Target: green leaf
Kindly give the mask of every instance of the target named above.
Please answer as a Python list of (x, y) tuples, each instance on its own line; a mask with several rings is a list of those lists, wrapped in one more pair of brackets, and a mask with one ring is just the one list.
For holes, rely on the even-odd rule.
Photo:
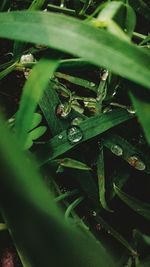
[(1, 134), (0, 143), (0, 167), (1, 171), (0, 188), (0, 206), (1, 212), (13, 238), (23, 261), (23, 266), (34, 266), (38, 267), (51, 265), (55, 267), (61, 266), (64, 267), (68, 266), (89, 267), (94, 264), (95, 267), (105, 267), (114, 265), (103, 248), (100, 243), (96, 242), (95, 238), (90, 235), (84, 234), (75, 227), (69, 225), (64, 222), (63, 215), (55, 204), (52, 196), (43, 181), (43, 179), (38, 173), (36, 164), (31, 159), (27, 159), (23, 153), (22, 154), (16, 140), (8, 131), (4, 126), (5, 122), (0, 118), (0, 130)]
[(106, 192), (105, 185), (105, 176), (104, 165), (104, 161), (103, 148), (104, 147), (100, 148), (99, 154), (97, 160), (97, 173), (98, 179), (99, 195), (99, 199), (101, 204), (104, 209), (110, 212), (112, 212), (112, 211), (108, 206), (106, 200), (106, 195), (105, 197)]
[(38, 113), (34, 113), (33, 116), (33, 120), (31, 126), (29, 130), (31, 130), (38, 126), (41, 122), (42, 120), (42, 115)]
[(25, 143), (27, 138), (27, 134), (31, 127), (32, 127), (32, 123), (36, 107), (40, 100), (44, 91), (46, 88), (48, 84), (49, 79), (53, 74), (58, 65), (58, 60), (52, 59), (42, 59), (35, 67), (32, 72), (27, 81), (24, 87), (19, 109), (16, 116), (15, 127), (19, 142), (23, 147)]
[(88, 140), (99, 135), (107, 130), (124, 122), (132, 117), (129, 113), (124, 110), (118, 109), (108, 113), (89, 118), (80, 123), (80, 125), (79, 129), (80, 129), (82, 134), (83, 134), (82, 140), (76, 144), (71, 144), (68, 139), (68, 135), (67, 132), (69, 131), (64, 131), (60, 133), (54, 137), (48, 142), (36, 151), (36, 156), (38, 159), (40, 165), (42, 165), (49, 161), (70, 150), (74, 147), (80, 143)]
[(26, 142), (24, 146), (24, 150), (26, 150), (32, 147), (33, 143), (33, 141), (37, 139), (43, 135), (46, 131), (47, 127), (43, 126), (40, 126), (28, 133)]
[(133, 8), (129, 5), (127, 5), (126, 8), (126, 18), (125, 25), (127, 34), (128, 34), (131, 38), (136, 25), (136, 15)]
[[(0, 14), (0, 24), (1, 22), (0, 34), (1, 38), (5, 38), (14, 39), (26, 42), (39, 43), (61, 51), (73, 54), (73, 55), (85, 58), (90, 62), (98, 66), (104, 67), (126, 78), (143, 85), (148, 88), (150, 83), (150, 55), (145, 51), (132, 44), (121, 39), (101, 29), (97, 29), (86, 23), (70, 17), (58, 14), (49, 14), (45, 12), (12, 12)], [(13, 30), (17, 27), (17, 31)]]
[(53, 162), (58, 164), (63, 167), (76, 169), (83, 170), (90, 170), (92, 169), (85, 164), (85, 163), (75, 160), (71, 158), (65, 158), (61, 159), (59, 159), (52, 161), (53, 164)]
[(38, 10), (42, 9), (44, 5), (49, 1), (45, 0), (33, 0), (29, 8), (29, 10)]
[(150, 144), (150, 112), (150, 106), (149, 97), (145, 98), (141, 97), (134, 92), (130, 92), (130, 96), (134, 107), (137, 112), (137, 115), (142, 126), (145, 134), (145, 136), (149, 144)]
[[(68, 120), (62, 120), (60, 117), (56, 116), (56, 108), (59, 103), (60, 105), (60, 101), (58, 96), (55, 90), (55, 83), (49, 82), (49, 87), (45, 90), (42, 98), (40, 102), (40, 107), (46, 120), (47, 120), (48, 125), (52, 134), (52, 136), (59, 134), (61, 135), (61, 131), (62, 131), (68, 128), (70, 124)], [(80, 170), (74, 169), (74, 170), (71, 175), (71, 179), (73, 180), (77, 180), (80, 186), (87, 196), (92, 202), (93, 203), (99, 204), (97, 200), (98, 198), (97, 189), (96, 184), (90, 172), (88, 171), (81, 172)], [(82, 63), (85, 63), (85, 61), (77, 60), (67, 60), (67, 62), (63, 61), (68, 64), (66, 65), (71, 67), (69, 68), (72, 68), (72, 62), (74, 68), (74, 62), (78, 69), (78, 67), (83, 67)], [(76, 158), (80, 161), (86, 164), (84, 156), (81, 154), (80, 150), (75, 152), (77, 153), (72, 153), (71, 156), (72, 158)], [(87, 64), (85, 64), (84, 67), (87, 67)]]
[(16, 62), (14, 63), (5, 69), (0, 72), (0, 80), (4, 78), (5, 77), (14, 70), (16, 66)]
[(106, 231), (122, 244), (125, 248), (131, 252), (133, 256), (137, 256), (137, 252), (123, 236), (118, 232), (110, 225), (100, 216), (99, 215), (95, 216), (95, 218), (96, 222), (100, 224), (105, 230)]
[(133, 0), (128, 0), (129, 4), (133, 7), (133, 10), (134, 8), (136, 12), (142, 15), (142, 16), (148, 20), (150, 20), (150, 14), (149, 16), (150, 12), (150, 9), (146, 3), (142, 0), (135, 0), (137, 1)]
[(130, 196), (130, 195), (127, 194), (122, 191), (114, 184), (114, 189), (118, 197), (132, 209), (139, 214), (149, 220), (150, 220), (150, 205), (146, 203), (142, 202), (135, 198)]

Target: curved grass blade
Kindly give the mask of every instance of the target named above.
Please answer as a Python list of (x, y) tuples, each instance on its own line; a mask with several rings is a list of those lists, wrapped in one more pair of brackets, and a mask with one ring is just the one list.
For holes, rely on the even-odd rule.
[(95, 218), (96, 222), (100, 224), (103, 228), (117, 240), (128, 250), (133, 254), (131, 255), (137, 256), (137, 251), (135, 251), (135, 250), (125, 238), (110, 225), (100, 216), (99, 215), (95, 216)]
[(139, 214), (149, 220), (150, 220), (150, 205), (146, 203), (142, 202), (135, 198), (130, 196), (130, 195), (127, 194), (122, 191), (114, 184), (114, 189), (118, 197), (132, 209)]
[(10, 73), (14, 70), (15, 70), (17, 62), (16, 64), (16, 62), (14, 63), (5, 69), (0, 72), (0, 80), (4, 78)]
[[(26, 42), (39, 43), (80, 57), (85, 58), (90, 62), (98, 66), (104, 67), (126, 78), (136, 82), (148, 88), (150, 83), (150, 54), (129, 42), (123, 40), (101, 29), (97, 29), (90, 25), (74, 18), (58, 14), (49, 14), (45, 12), (23, 12), (18, 12), (0, 13), (0, 20), (1, 25), (0, 32), (0, 36), (3, 38), (14, 39)], [(13, 30), (17, 27), (17, 31)]]
[(133, 8), (129, 5), (126, 5), (126, 19), (125, 21), (126, 31), (129, 36), (132, 37), (132, 35), (134, 31), (136, 24), (136, 15)]
[(100, 117), (99, 115), (85, 120), (81, 123), (80, 124), (80, 129), (83, 134), (82, 140), (76, 144), (71, 144), (68, 140), (68, 138), (67, 131), (64, 131), (54, 137), (48, 142), (36, 151), (36, 155), (40, 165), (42, 165), (49, 161), (70, 150), (74, 147), (80, 143), (81, 143), (97, 136), (111, 128), (120, 124), (132, 118), (132, 117), (129, 113), (124, 110), (118, 109), (115, 110), (106, 114), (102, 114)]
[[(1, 170), (0, 189), (0, 207), (3, 217), (14, 240), (23, 261), (24, 266), (34, 266), (39, 267), (44, 266), (65, 267), (67, 266), (90, 267), (92, 263), (96, 267), (100, 266), (105, 267), (114, 265), (101, 245), (102, 244), (96, 242), (95, 238), (88, 235), (83, 235), (79, 229), (72, 227), (64, 222), (62, 214), (54, 202), (51, 194), (44, 183), (42, 177), (38, 174), (36, 164), (25, 157), (21, 152), (16, 140), (8, 131), (4, 126), (4, 121), (0, 118), (0, 130), (1, 134), (0, 143), (0, 166)], [(28, 265), (24, 264), (29, 261)]]
[(30, 129), (32, 125), (35, 110), (41, 98), (44, 91), (48, 84), (48, 82), (50, 78), (53, 74), (58, 65), (58, 60), (52, 59), (48, 59), (44, 58), (46, 59), (41, 59), (39, 63), (36, 65), (28, 79), (24, 87), (19, 109), (16, 116), (15, 127), (19, 142), (23, 147), (25, 143), (27, 138), (27, 134)]
[(110, 212), (112, 212), (112, 211), (108, 206), (106, 200), (106, 195), (105, 197), (106, 192), (105, 185), (105, 175), (104, 164), (104, 160), (103, 147), (101, 147), (99, 152), (97, 160), (97, 173), (98, 179), (99, 195), (99, 199), (101, 204), (104, 209)]
[(150, 111), (150, 104), (148, 100), (147, 102), (147, 99), (140, 98), (135, 92), (130, 92), (131, 101), (132, 101), (134, 107), (137, 112), (138, 117), (141, 124), (143, 128), (145, 135), (146, 138), (150, 146), (150, 115), (149, 117)]
[(142, 0), (135, 0), (137, 1), (133, 0), (130, 0), (128, 1), (129, 3), (137, 13), (141, 14), (142, 16), (148, 20), (150, 20), (150, 9), (146, 3)]
[(71, 158), (61, 158), (63, 159), (58, 159), (51, 162), (51, 163), (55, 163), (58, 164), (63, 167), (76, 169), (83, 170), (91, 170), (91, 168), (89, 167), (84, 163), (77, 160), (75, 160)]

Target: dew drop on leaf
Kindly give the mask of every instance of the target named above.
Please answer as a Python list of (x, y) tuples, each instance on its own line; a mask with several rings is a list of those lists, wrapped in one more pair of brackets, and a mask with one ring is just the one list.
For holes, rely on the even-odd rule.
[(71, 124), (76, 126), (80, 124), (83, 120), (83, 118), (79, 117), (74, 118), (71, 123)]
[(136, 156), (132, 156), (127, 159), (127, 160), (130, 165), (136, 169), (141, 171), (145, 170), (146, 166), (144, 162)]
[(136, 112), (136, 110), (135, 110), (131, 107), (130, 106), (127, 110), (129, 113), (134, 115)]
[(63, 139), (63, 137), (60, 133), (60, 135), (58, 135), (58, 139), (61, 140)]
[(113, 145), (111, 148), (112, 153), (116, 155), (117, 156), (122, 156), (123, 154), (123, 149), (118, 145)]
[(90, 86), (93, 87), (95, 87), (96, 86), (94, 82), (90, 82)]
[(34, 62), (34, 56), (30, 53), (31, 54), (22, 55), (20, 61), (20, 63), (24, 64), (27, 63)]
[(83, 137), (83, 135), (82, 131), (79, 126), (70, 126), (72, 127), (68, 128), (67, 133), (68, 140), (71, 144), (75, 144), (81, 141)]

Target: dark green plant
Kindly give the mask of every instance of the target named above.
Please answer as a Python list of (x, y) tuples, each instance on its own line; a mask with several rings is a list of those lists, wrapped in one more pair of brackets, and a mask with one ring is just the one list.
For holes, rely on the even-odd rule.
[[(10, 113), (6, 121), (0, 115), (0, 168), (1, 172), (0, 189), (0, 209), (3, 220), (0, 224), (0, 231), (8, 230), (18, 251), (23, 267), (60, 266), (119, 267), (148, 267), (150, 263), (149, 256), (150, 232), (143, 230), (147, 227), (150, 216), (148, 192), (150, 169), (149, 165), (150, 159), (149, 147), (150, 141), (150, 95), (149, 91), (150, 77), (150, 58), (149, 47), (150, 39), (148, 33), (150, 9), (148, 1), (91, 1), (87, 0), (65, 1), (35, 1), (3, 1), (0, 5), (0, 38), (8, 46), (5, 53), (2, 42), (0, 64), (0, 93), (3, 97), (8, 95), (2, 89), (6, 86), (10, 87), (9, 79), (18, 79), (18, 74), (21, 82), (19, 88), (22, 92), (19, 103), (15, 104), (15, 111)], [(8, 103), (4, 104), (2, 99), (2, 103), (6, 110), (10, 108)], [(9, 88), (9, 97), (14, 95)], [(141, 195), (141, 187), (145, 195)]]

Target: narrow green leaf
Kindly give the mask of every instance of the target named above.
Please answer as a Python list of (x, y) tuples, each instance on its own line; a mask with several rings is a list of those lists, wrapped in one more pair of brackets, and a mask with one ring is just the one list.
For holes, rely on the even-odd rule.
[(31, 127), (36, 107), (40, 100), (44, 91), (46, 88), (48, 84), (48, 82), (53, 73), (59, 64), (57, 60), (51, 59), (42, 59), (35, 67), (32, 72), (27, 81), (24, 87), (19, 109), (16, 116), (15, 127), (19, 142), (23, 147), (25, 143), (27, 138), (27, 134)]
[(46, 131), (47, 129), (48, 128), (44, 126), (40, 126), (30, 132), (28, 133), (26, 141), (24, 146), (24, 150), (26, 150), (32, 147), (33, 143), (33, 141), (37, 139), (43, 135)]
[(52, 163), (55, 162), (53, 163), (57, 162), (55, 163), (59, 164), (64, 167), (76, 169), (83, 170), (91, 170), (91, 168), (89, 167), (84, 163), (77, 160), (75, 160), (71, 158), (62, 158), (64, 159), (59, 159), (52, 161)]
[(0, 72), (0, 80), (4, 78), (5, 77), (14, 70), (16, 66), (16, 62), (14, 63), (5, 69)]
[(106, 195), (105, 197), (106, 192), (105, 183), (105, 176), (104, 165), (104, 161), (103, 148), (100, 148), (99, 154), (97, 160), (97, 173), (98, 179), (99, 195), (99, 199), (101, 204), (104, 209), (110, 212), (112, 212), (112, 211), (108, 206), (106, 200)]
[(95, 218), (96, 222), (100, 224), (107, 232), (107, 233), (111, 235), (123, 245), (128, 250), (133, 254), (131, 255), (137, 256), (137, 252), (135, 250), (125, 238), (110, 225), (100, 216), (98, 214)]
[[(64, 267), (68, 266), (89, 267), (94, 264), (95, 267), (105, 267), (114, 265), (110, 258), (107, 260), (107, 254), (100, 243), (96, 242), (95, 238), (84, 234), (76, 228), (65, 223), (62, 214), (55, 204), (52, 196), (43, 181), (42, 177), (38, 174), (36, 165), (28, 159), (21, 152), (16, 140), (8, 131), (4, 126), (4, 122), (0, 117), (0, 130), (1, 134), (0, 143), (0, 167), (1, 171), (0, 188), (0, 207), (3, 217), (14, 240), (23, 261), (23, 266), (34, 266), (38, 267), (51, 265), (55, 267), (61, 266)], [(28, 265), (24, 264), (29, 261)], [(61, 241), (65, 239), (65, 243)]]
[[(55, 84), (51, 82), (50, 82), (48, 87), (44, 92), (43, 96), (40, 102), (40, 106), (43, 113), (48, 123), (48, 124), (53, 137), (59, 133), (61, 137), (61, 131), (66, 130), (69, 126), (69, 121), (67, 120), (62, 120), (60, 117), (56, 116), (56, 108), (60, 102), (59, 98), (55, 90)], [(96, 184), (90, 172), (85, 170), (85, 171), (81, 173), (81, 171), (76, 169), (75, 168), (71, 175), (71, 179), (73, 180), (77, 180), (80, 185), (80, 186), (87, 196), (92, 202), (93, 203), (97, 205), (99, 204), (97, 200), (98, 196)], [(78, 66), (83, 67), (82, 63), (85, 63), (84, 67), (88, 67), (85, 61), (77, 60), (67, 60), (67, 65), (68, 63), (71, 69), (72, 67), (72, 63)], [(78, 160), (84, 163), (86, 163), (84, 158), (79, 149), (79, 152), (70, 154), (73, 159), (77, 156)], [(66, 65), (66, 61), (64, 61), (65, 63)], [(62, 154), (61, 152), (60, 155)]]
[(133, 8), (129, 5), (126, 5), (126, 22), (125, 20), (126, 31), (129, 36), (132, 37), (132, 35), (136, 25), (136, 15)]
[[(124, 77), (141, 84), (148, 88), (150, 83), (150, 55), (145, 51), (132, 44), (121, 39), (101, 29), (97, 29), (90, 25), (74, 18), (58, 14), (42, 12), (18, 12), (0, 13), (0, 20), (1, 25), (0, 32), (0, 36), (3, 38), (8, 38), (28, 42), (38, 43), (84, 58), (95, 65), (105, 67), (118, 74)], [(17, 31), (13, 30), (17, 27)]]
[(148, 20), (150, 20), (150, 9), (146, 3), (142, 0), (135, 0), (137, 1), (133, 0), (128, 0), (129, 4), (133, 7), (133, 10), (134, 8), (136, 12), (140, 14), (145, 18)]
[(98, 16), (97, 19), (101, 21), (109, 21), (115, 18), (116, 15), (123, 6), (123, 3), (120, 1), (111, 1), (113, 2), (108, 2), (102, 10)]
[(150, 144), (150, 113), (150, 104), (147, 98), (140, 97), (135, 93), (134, 92), (130, 92), (130, 96), (134, 107), (137, 112), (137, 115), (142, 126), (145, 134), (145, 136), (149, 144)]
[(118, 197), (132, 209), (139, 214), (149, 220), (150, 220), (150, 205), (146, 203), (142, 202), (135, 198), (130, 196), (130, 195), (127, 194), (122, 191), (114, 184), (114, 189)]
[(33, 120), (31, 126), (29, 130), (31, 130), (38, 126), (41, 122), (42, 120), (42, 115), (38, 113), (34, 113), (33, 116)]
[(28, 10), (38, 10), (42, 9), (44, 5), (49, 1), (47, 0), (33, 0)]
[(64, 153), (67, 151), (71, 150), (72, 148), (80, 143), (95, 137), (95, 136), (99, 135), (107, 130), (124, 122), (132, 117), (129, 113), (124, 110), (118, 109), (114, 110), (114, 111), (104, 114), (89, 118), (85, 120), (81, 123), (79, 128), (81, 132), (83, 135), (81, 140), (75, 144), (71, 144), (68, 139), (68, 131), (64, 131), (52, 138), (51, 140), (36, 151), (36, 155), (41, 166), (50, 160), (55, 158)]

